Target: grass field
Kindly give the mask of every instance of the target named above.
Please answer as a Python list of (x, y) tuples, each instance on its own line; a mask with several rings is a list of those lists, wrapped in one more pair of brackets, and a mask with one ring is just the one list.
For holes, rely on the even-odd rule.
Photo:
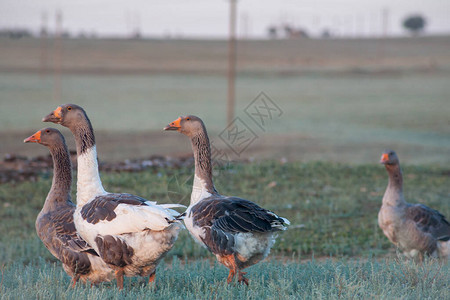
[[(226, 269), (218, 265), (207, 267), (213, 261), (210, 254), (194, 242), (187, 232), (182, 233), (174, 248), (161, 266), (161, 276), (156, 291), (150, 292), (134, 280), (127, 280), (127, 297), (152, 295), (156, 298), (179, 297), (195, 298), (199, 295), (212, 299), (217, 292), (218, 297), (244, 295), (251, 299), (258, 297), (272, 298), (274, 292), (291, 297), (336, 298), (341, 297), (347, 298), (354, 293), (357, 298), (388, 297), (444, 299), (449, 296), (447, 287), (450, 271), (447, 265), (438, 270), (437, 261), (419, 267), (408, 261), (397, 262), (394, 248), (377, 226), (377, 215), (388, 178), (383, 167), (378, 165), (351, 166), (329, 163), (291, 163), (266, 162), (260, 163), (230, 165), (220, 171), (215, 184), (221, 193), (236, 195), (249, 199), (290, 219), (292, 228), (281, 234), (268, 261), (248, 270), (253, 284), (248, 290), (241, 287), (228, 287), (224, 284)], [(28, 294), (39, 296), (67, 294), (67, 300), (81, 294), (89, 298), (106, 297), (118, 297), (106, 285), (94, 290), (83, 288), (74, 291), (69, 288), (69, 278), (63, 275), (60, 265), (45, 248), (35, 234), (34, 221), (50, 186), (51, 174), (45, 174), (38, 182), (26, 182), (12, 186), (7, 184), (0, 186), (0, 264), (4, 269), (2, 289), (6, 298), (18, 293), (27, 299)], [(111, 192), (129, 192), (162, 202), (180, 202), (187, 205), (187, 199), (177, 201), (185, 194), (189, 194), (189, 186), (182, 186), (177, 190), (171, 183), (175, 175), (182, 181), (191, 174), (192, 169), (147, 171), (142, 173), (103, 174), (104, 187)], [(412, 202), (421, 202), (441, 211), (445, 215), (450, 216), (450, 208), (448, 204), (449, 168), (405, 166), (405, 197)], [(187, 288), (174, 287), (173, 282), (194, 285)], [(176, 190), (180, 197), (168, 192)], [(332, 257), (333, 261), (323, 261), (327, 257)], [(314, 256), (319, 261), (309, 261)], [(177, 258), (173, 263), (172, 256)], [(185, 277), (184, 272), (191, 274)]]
[(227, 285), (224, 279), (227, 273), (224, 267), (204, 261), (186, 262), (175, 259), (159, 266), (157, 273), (156, 285), (150, 288), (135, 278), (125, 280), (124, 290), (120, 291), (111, 283), (92, 288), (80, 285), (73, 289), (69, 287), (69, 279), (59, 266), (40, 260), (30, 265), (12, 264), (3, 269), (4, 279), (0, 288), (0, 299), (446, 299), (450, 296), (448, 280), (449, 264), (441, 266), (434, 262), (428, 262), (423, 265), (416, 265), (403, 260), (389, 261), (379, 261), (371, 259), (360, 261), (329, 260), (318, 262), (314, 260), (307, 263), (287, 262), (283, 264), (274, 260), (257, 265), (249, 270), (250, 286)]

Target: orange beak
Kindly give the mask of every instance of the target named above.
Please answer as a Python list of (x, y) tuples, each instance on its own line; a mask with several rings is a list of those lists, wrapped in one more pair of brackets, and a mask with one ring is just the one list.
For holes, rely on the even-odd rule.
[(61, 116), (62, 118), (61, 111), (62, 110), (61, 106), (59, 106), (52, 112), (41, 120), (44, 122), (50, 122), (57, 123), (61, 122)]
[(170, 130), (179, 131), (181, 128), (181, 122), (182, 118), (180, 116), (179, 118), (172, 122), (167, 126), (164, 128), (162, 129), (166, 130)]
[(387, 153), (383, 153), (381, 157), (380, 163), (384, 164), (388, 162), (389, 160), (389, 154)]
[(24, 140), (24, 144), (25, 143), (31, 142), (38, 143), (41, 141), (41, 131), (39, 131), (37, 132)]

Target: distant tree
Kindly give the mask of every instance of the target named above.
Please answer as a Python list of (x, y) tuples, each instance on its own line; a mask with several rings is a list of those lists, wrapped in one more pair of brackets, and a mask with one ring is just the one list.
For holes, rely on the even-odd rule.
[(48, 37), (48, 32), (46, 27), (44, 26), (42, 26), (40, 30), (40, 33), (39, 34), (41, 38), (45, 38)]
[(290, 25), (286, 24), (283, 29), (284, 29), (285, 35), (288, 38), (290, 38), (294, 30)]
[(71, 36), (70, 32), (68, 31), (63, 31), (61, 35), (62, 38), (70, 38)]
[(420, 15), (414, 15), (407, 17), (403, 22), (403, 27), (408, 30), (413, 34), (415, 35), (420, 33), (425, 27), (426, 26), (426, 22), (425, 18)]
[(278, 34), (276, 26), (270, 26), (269, 28), (268, 26), (268, 30), (267, 28), (269, 38), (274, 39), (278, 38), (277, 37), (277, 33)]
[(330, 38), (332, 36), (330, 30), (328, 29), (324, 29), (321, 34), (321, 37), (324, 38)]
[(26, 29), (4, 29), (0, 30), (0, 37), (5, 36), (3, 37), (8, 37), (11, 39), (16, 39), (32, 37), (33, 36), (31, 32)]

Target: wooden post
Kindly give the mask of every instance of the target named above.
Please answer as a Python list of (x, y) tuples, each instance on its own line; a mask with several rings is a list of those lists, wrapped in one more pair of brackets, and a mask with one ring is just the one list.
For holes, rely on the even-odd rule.
[(41, 19), (40, 40), (40, 70), (39, 74), (42, 76), (46, 73), (48, 68), (47, 64), (48, 56), (48, 34), (47, 21), (48, 17), (46, 12), (41, 13)]
[(229, 29), (228, 52), (228, 91), (227, 114), (227, 123), (230, 124), (234, 118), (235, 102), (235, 87), (236, 65), (236, 20), (237, 0), (230, 0)]
[(60, 103), (62, 98), (61, 94), (61, 85), (62, 51), (61, 39), (62, 31), (62, 13), (59, 9), (56, 13), (55, 20), (56, 24), (55, 25), (55, 32), (53, 40), (54, 42), (54, 51), (53, 55), (54, 63), (54, 81), (53, 98), (56, 103)]

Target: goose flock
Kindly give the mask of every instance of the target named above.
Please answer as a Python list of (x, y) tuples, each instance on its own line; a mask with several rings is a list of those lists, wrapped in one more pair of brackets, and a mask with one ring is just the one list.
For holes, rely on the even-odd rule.
[[(195, 164), (193, 185), (189, 207), (178, 204), (160, 204), (132, 194), (107, 192), (103, 187), (99, 173), (95, 137), (91, 123), (84, 109), (76, 104), (66, 104), (60, 106), (43, 118), (42, 122), (52, 122), (68, 128), (74, 136), (77, 153), (77, 183), (76, 204), (71, 201), (70, 192), (72, 180), (70, 156), (63, 135), (55, 128), (44, 128), (25, 139), (24, 143), (40, 143), (48, 148), (53, 160), (53, 178), (51, 187), (42, 209), (36, 220), (36, 231), (45, 246), (62, 264), (65, 271), (72, 279), (72, 286), (79, 282), (94, 284), (116, 280), (119, 289), (123, 289), (124, 277), (146, 276), (150, 285), (155, 281), (157, 265), (173, 247), (181, 230), (187, 229), (195, 241), (210, 251), (229, 271), (227, 282), (232, 283), (236, 276), (238, 282), (248, 285), (249, 280), (243, 270), (266, 258), (275, 242), (278, 232), (288, 229), (289, 221), (251, 201), (237, 197), (221, 195), (215, 188), (212, 176), (211, 147), (205, 125), (201, 119), (192, 115), (180, 117), (166, 126), (163, 130), (180, 132), (191, 140)], [(397, 154), (390, 150), (383, 153), (380, 163), (384, 164), (389, 176), (389, 181), (378, 217), (379, 226), (390, 241), (408, 257), (421, 261), (426, 255), (446, 260), (450, 257), (450, 224), (440, 212), (421, 204), (409, 204), (404, 200), (402, 175)]]

